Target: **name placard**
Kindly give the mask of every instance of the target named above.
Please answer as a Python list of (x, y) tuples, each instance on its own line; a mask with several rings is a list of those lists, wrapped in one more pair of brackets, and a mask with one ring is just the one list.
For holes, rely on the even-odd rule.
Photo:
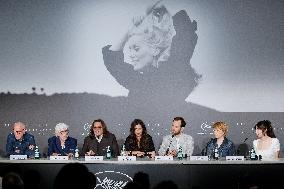
[(136, 161), (136, 156), (118, 156), (118, 161)]
[(226, 156), (226, 161), (244, 161), (244, 156)]
[(50, 160), (68, 160), (68, 156), (50, 156)]
[(190, 156), (190, 160), (193, 161), (208, 161), (209, 160), (208, 156)]
[(27, 160), (27, 155), (10, 155), (10, 160)]
[(85, 156), (85, 161), (103, 161), (103, 157), (105, 156)]
[(173, 156), (155, 156), (155, 161), (172, 161), (173, 160)]

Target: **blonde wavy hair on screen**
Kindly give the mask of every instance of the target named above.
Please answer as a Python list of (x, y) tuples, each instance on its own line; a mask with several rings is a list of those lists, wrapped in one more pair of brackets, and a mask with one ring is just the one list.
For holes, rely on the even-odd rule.
[(144, 43), (153, 48), (159, 49), (160, 53), (156, 56), (154, 61), (153, 66), (157, 68), (159, 67), (159, 62), (163, 61), (167, 61), (170, 55), (171, 45), (173, 37), (177, 34), (174, 28), (173, 21), (172, 17), (164, 5), (159, 7), (153, 7), (147, 12), (145, 17), (138, 23), (134, 23), (133, 27), (128, 34), (128, 39), (133, 36), (137, 35), (142, 36)]

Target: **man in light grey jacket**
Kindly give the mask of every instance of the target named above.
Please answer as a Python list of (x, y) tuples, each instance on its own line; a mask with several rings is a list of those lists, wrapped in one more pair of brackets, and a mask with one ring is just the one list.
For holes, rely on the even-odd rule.
[(168, 135), (164, 137), (158, 153), (161, 156), (171, 156), (176, 157), (178, 152), (178, 150), (181, 146), (182, 150), (183, 156), (188, 155), (186, 156), (191, 156), (193, 152), (194, 148), (194, 143), (193, 138), (189, 135), (183, 133), (184, 128), (186, 124), (186, 123), (182, 117), (175, 117), (172, 122), (171, 131), (172, 135)]

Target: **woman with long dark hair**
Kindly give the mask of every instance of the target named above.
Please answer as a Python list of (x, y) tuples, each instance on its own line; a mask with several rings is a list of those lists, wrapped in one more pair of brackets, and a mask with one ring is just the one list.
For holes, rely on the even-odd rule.
[(258, 139), (254, 140), (253, 143), (254, 150), (255, 150), (257, 155), (261, 155), (263, 160), (271, 160), (278, 159), (280, 156), (280, 145), (279, 141), (276, 137), (274, 133), (273, 128), (270, 121), (268, 120), (262, 120), (264, 121), (260, 121), (255, 125), (254, 129)]
[(126, 139), (125, 143), (125, 148), (129, 156), (130, 155), (134, 155), (138, 157), (142, 157), (146, 155), (153, 157), (155, 156), (155, 147), (152, 138), (147, 132), (145, 125), (142, 120), (138, 119), (136, 119), (131, 123), (130, 134)]

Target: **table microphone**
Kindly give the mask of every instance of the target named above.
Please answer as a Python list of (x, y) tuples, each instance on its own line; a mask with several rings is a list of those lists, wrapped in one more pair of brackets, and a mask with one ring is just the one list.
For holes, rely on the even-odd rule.
[(167, 149), (165, 155), (167, 155), (169, 151), (171, 145), (174, 137), (174, 133), (171, 137), (171, 140)]

